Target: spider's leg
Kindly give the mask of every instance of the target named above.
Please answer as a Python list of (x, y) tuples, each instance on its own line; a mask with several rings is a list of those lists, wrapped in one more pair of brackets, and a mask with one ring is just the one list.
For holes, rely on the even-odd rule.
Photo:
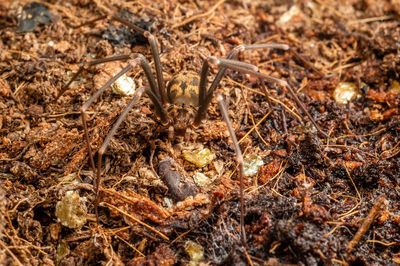
[[(156, 74), (158, 85), (158, 92), (154, 94), (160, 95), (162, 104), (165, 104), (167, 102), (165, 86), (165, 82), (163, 76), (160, 59), (160, 57), (155, 37), (149, 32), (139, 27), (125, 19), (117, 15), (110, 16), (101, 16), (90, 21), (85, 22), (77, 26), (72, 27), (77, 28), (84, 26), (95, 23), (95, 22), (106, 19), (113, 20), (117, 21), (126, 26), (144, 35), (147, 39), (150, 45), (153, 58), (155, 66)], [(65, 91), (68, 87), (77, 77), (83, 69), (81, 67), (68, 84), (64, 86), (59, 94), (56, 99), (57, 100)], [(114, 59), (117, 60), (125, 60), (129, 59), (129, 56), (124, 56), (124, 59)], [(95, 60), (88, 64), (94, 65), (90, 63), (97, 61)], [(108, 62), (107, 60), (102, 62)]]
[[(213, 96), (215, 90), (219, 84), (226, 71), (227, 67), (221, 66), (220, 65), (219, 70), (216, 76), (212, 82), (208, 90), (206, 90), (206, 82), (208, 74), (209, 64), (205, 59), (202, 67), (199, 91), (199, 107), (198, 111), (194, 120), (194, 126), (198, 126), (201, 122), (201, 121), (205, 116), (207, 110)], [(262, 43), (264, 44), (242, 45), (236, 46), (228, 55), (225, 59), (232, 59), (236, 57), (241, 51), (259, 49), (273, 48), (287, 50), (289, 49), (289, 46), (285, 44), (278, 44)], [(200, 86), (204, 83), (204, 87)]]
[(158, 83), (159, 92), (163, 104), (167, 103), (166, 93), (165, 86), (165, 82), (163, 76), (160, 59), (160, 57), (157, 46), (155, 38), (151, 33), (146, 31), (144, 35), (148, 40), (150, 44), (154, 62), (155, 65), (156, 75)]
[(161, 96), (161, 100), (164, 105), (167, 101), (165, 87), (165, 82), (163, 76), (160, 59), (160, 56), (155, 37), (150, 33), (151, 32), (146, 31), (123, 18), (116, 15), (115, 15), (110, 18), (113, 20), (115, 20), (139, 32), (144, 35), (147, 39), (150, 45), (153, 59), (155, 65), (156, 75), (158, 83), (159, 95)]
[[(94, 174), (96, 171), (95, 165), (93, 157), (93, 152), (91, 147), (87, 122), (86, 117), (86, 112), (88, 108), (99, 96), (119, 78), (130, 70), (137, 64), (139, 59), (135, 59), (130, 61), (129, 65), (124, 68), (114, 76), (110, 79), (100, 88), (84, 103), (80, 109), (81, 115), (84, 131), (85, 139), (87, 144), (88, 154), (90, 162), (91, 167), (93, 171)], [(98, 186), (99, 180), (96, 180), (96, 187)], [(97, 193), (96, 195), (96, 203), (97, 201)], [(96, 208), (97, 210), (97, 206), (96, 204)], [(98, 59), (101, 60), (103, 59)]]
[(263, 80), (265, 80), (279, 84), (281, 86), (286, 87), (293, 98), (297, 104), (302, 110), (310, 120), (318, 131), (326, 137), (329, 136), (323, 131), (320, 128), (310, 114), (301, 100), (300, 100), (295, 92), (288, 82), (265, 74), (254, 70), (254, 68), (244, 67), (238, 65), (236, 60), (225, 59), (221, 59), (214, 57), (209, 57), (208, 60), (213, 63), (219, 66), (232, 69), (240, 72), (249, 74), (257, 77)]
[[(204, 60), (200, 76), (199, 93), (199, 107), (194, 120), (193, 125), (194, 127), (198, 127), (200, 125), (201, 121), (205, 114), (211, 100), (213, 93), (206, 92), (206, 87), (207, 79), (209, 68), (209, 60)], [(231, 60), (230, 61), (235, 62), (234, 64), (239, 67), (244, 68), (249, 68), (255, 70), (255, 71), (259, 69), (256, 66), (246, 63), (238, 61)], [(220, 72), (218, 74), (220, 73), (225, 74), (221, 72)], [(217, 83), (216, 86), (218, 85)]]
[[(149, 65), (143, 55), (139, 54), (133, 54), (133, 59), (129, 61), (129, 65), (123, 69), (113, 77), (105, 84), (92, 95), (89, 99), (81, 108), (82, 120), (84, 128), (86, 141), (88, 146), (88, 152), (90, 159), (91, 167), (95, 173), (95, 168), (93, 158), (93, 153), (91, 148), (90, 143), (87, 124), (86, 117), (86, 111), (89, 106), (109, 87), (120, 77), (126, 73), (139, 63), (142, 67), (148, 79), (150, 86), (152, 90), (145, 90), (155, 105), (157, 114), (160, 118), (162, 123), (164, 124), (168, 123), (168, 120), (166, 112), (159, 99), (159, 95), (152, 93), (153, 91), (157, 92), (155, 81), (152, 73), (150, 69)], [(101, 59), (95, 60), (90, 62), (91, 65), (117, 60), (126, 60), (127, 58), (131, 58), (130, 56), (122, 55)]]
[[(94, 164), (93, 153), (90, 142), (86, 117), (86, 111), (91, 104), (109, 87), (119, 78), (140, 63), (154, 91), (157, 91), (154, 78), (151, 73), (149, 65), (142, 55), (138, 54), (134, 54), (133, 59), (129, 61), (129, 65), (123, 69), (113, 77), (92, 95), (89, 99), (81, 108), (81, 116), (85, 134), (85, 138), (87, 143), (88, 153), (90, 159), (90, 163), (94, 173), (96, 173), (95, 162)], [(161, 122), (164, 124), (168, 123), (168, 118), (165, 110), (160, 101), (158, 96), (154, 94), (152, 90), (140, 88), (135, 93), (135, 97), (122, 113), (120, 117), (110, 132), (106, 137), (101, 148), (98, 150), (98, 157), (101, 158), (107, 147), (110, 139), (115, 133), (118, 127), (125, 117), (127, 113), (132, 107), (134, 103), (141, 95), (145, 91), (149, 96), (153, 102), (156, 108), (157, 115), (161, 118)], [(100, 178), (101, 160), (100, 160), (97, 167), (96, 186), (96, 201), (95, 205), (96, 217), (99, 198), (98, 200)]]
[(208, 107), (205, 103), (207, 91), (206, 87), (207, 85), (207, 78), (209, 70), (209, 62), (206, 60), (204, 60), (200, 74), (199, 93), (198, 111), (194, 120), (194, 125), (197, 127), (200, 123), (203, 117), (202, 114), (206, 111)]
[(243, 246), (246, 246), (246, 235), (244, 225), (244, 214), (245, 216), (244, 207), (244, 178), (243, 157), (236, 136), (231, 123), (229, 117), (223, 98), (219, 93), (216, 93), (216, 97), (218, 101), (220, 110), (223, 118), (228, 128), (235, 150), (237, 163), (239, 164), (240, 186), (240, 213), (241, 211), (240, 217), (241, 239)]
[(89, 136), (87, 123), (86, 116), (86, 111), (88, 108), (93, 102), (95, 100), (109, 87), (119, 78), (131, 69), (134, 67), (130, 64), (113, 77), (90, 97), (89, 100), (84, 103), (80, 110), (85, 134), (85, 138), (87, 143), (88, 153), (90, 159), (90, 163), (94, 173), (95, 171), (95, 164), (94, 164), (92, 148), (91, 148)]
[(125, 19), (117, 15), (114, 15), (109, 18), (112, 20), (114, 20), (119, 22), (124, 25), (137, 31), (142, 34), (143, 34), (147, 31), (139, 27)]
[(161, 122), (161, 124), (165, 126), (168, 125), (169, 121), (168, 115), (166, 111), (166, 110), (161, 102), (160, 98), (155, 95), (152, 90), (146, 88), (145, 93), (146, 91), (146, 93), (152, 101), (154, 105), (156, 114), (160, 118)]
[(141, 88), (137, 89), (133, 98), (125, 108), (118, 118), (114, 125), (105, 138), (103, 142), (103, 143), (98, 151), (98, 158), (96, 178), (96, 187), (95, 185), (96, 191), (95, 212), (96, 214), (97, 222), (99, 222), (98, 211), (99, 199), (99, 195), (101, 176), (101, 167), (102, 157), (106, 150), (109, 144), (111, 139), (125, 118), (136, 102), (141, 96), (144, 91), (149, 89), (147, 89), (143, 87), (139, 87)]
[(138, 53), (134, 53), (132, 56), (132, 58), (140, 60), (141, 67), (142, 67), (144, 71), (146, 76), (149, 83), (150, 88), (154, 95), (156, 95), (157, 98), (161, 100), (162, 99), (157, 86), (154, 76), (152, 72), (149, 64), (145, 57), (142, 54)]
[(148, 63), (146, 59), (142, 54), (138, 53), (134, 53), (132, 56), (133, 60), (139, 60), (141, 66), (144, 71), (150, 86), (150, 89), (146, 89), (146, 92), (152, 101), (154, 103), (156, 112), (161, 121), (162, 125), (166, 125), (169, 123), (169, 119), (166, 111), (163, 105), (162, 98), (164, 96), (160, 95), (161, 91), (157, 89), (156, 81)]
[(63, 86), (55, 99), (55, 102), (63, 95), (65, 91), (67, 91), (70, 85), (79, 75), (86, 67), (87, 66), (92, 66), (108, 62), (117, 61), (124, 61), (130, 59), (130, 55), (117, 55), (115, 56), (111, 56), (111, 57), (93, 60), (89, 62), (85, 62), (81, 64), (80, 68), (78, 70), (69, 81), (68, 83)]
[[(227, 59), (233, 59), (241, 52), (247, 50), (263, 49), (270, 48), (286, 50), (290, 49), (289, 48), (289, 46), (285, 44), (265, 43), (261, 43), (263, 44), (242, 45), (237, 46), (230, 52), (226, 58)], [(213, 94), (214, 91), (219, 84), (226, 70), (226, 67), (221, 66), (209, 89), (208, 90), (207, 95)]]

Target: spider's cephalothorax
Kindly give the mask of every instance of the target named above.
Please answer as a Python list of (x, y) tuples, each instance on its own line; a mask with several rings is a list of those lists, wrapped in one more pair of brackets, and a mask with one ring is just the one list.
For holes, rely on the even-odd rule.
[(167, 108), (167, 113), (169, 117), (172, 128), (175, 136), (185, 136), (186, 130), (193, 127), (193, 121), (195, 114), (196, 110), (199, 105), (199, 83), (200, 85), (199, 75), (193, 72), (182, 72), (175, 76), (169, 83), (167, 87), (167, 99), (170, 105)]
[[(288, 89), (293, 98), (303, 111), (307, 115), (318, 131), (327, 136), (318, 126), (306, 109), (304, 105), (298, 98), (295, 92), (286, 81), (261, 73), (256, 66), (235, 60), (238, 53), (245, 50), (272, 48), (288, 50), (289, 46), (282, 44), (270, 44), (266, 43), (238, 46), (231, 51), (225, 59), (210, 57), (204, 60), (199, 75), (193, 72), (183, 72), (172, 79), (166, 88), (163, 76), (160, 58), (155, 38), (152, 34), (118, 16), (111, 16), (110, 19), (117, 21), (143, 34), (148, 40), (150, 45), (156, 73), (155, 78), (145, 57), (139, 53), (127, 55), (118, 55), (102, 59), (98, 59), (88, 62), (89, 66), (112, 61), (122, 60), (130, 62), (127, 66), (103, 85), (81, 108), (82, 120), (91, 167), (96, 174), (96, 192), (95, 213), (98, 221), (98, 211), (102, 157), (108, 146), (111, 139), (138, 99), (145, 93), (149, 96), (154, 105), (154, 111), (164, 126), (172, 127), (175, 135), (183, 136), (188, 128), (198, 127), (206, 113), (212, 98), (216, 94), (222, 116), (226, 123), (233, 142), (239, 167), (240, 189), (240, 222), (242, 241), (246, 243), (244, 223), (243, 178), (244, 174), (243, 165), (243, 158), (223, 100), (222, 96), (215, 92), (227, 68), (240, 72), (256, 76), (261, 80), (260, 84), (267, 94), (263, 81), (274, 82)], [(98, 151), (97, 162), (97, 169), (94, 162), (92, 148), (90, 143), (89, 132), (86, 119), (86, 112), (88, 107), (108, 88), (120, 77), (139, 64), (142, 68), (148, 81), (149, 88), (141, 87), (135, 91), (135, 95), (123, 111), (104, 140)], [(207, 89), (207, 79), (209, 72), (210, 63), (220, 68)], [(72, 78), (61, 90), (56, 99), (62, 95), (83, 70), (86, 66), (82, 65)], [(106, 18), (106, 15), (91, 21), (93, 22)], [(86, 25), (92, 22), (81, 24)]]

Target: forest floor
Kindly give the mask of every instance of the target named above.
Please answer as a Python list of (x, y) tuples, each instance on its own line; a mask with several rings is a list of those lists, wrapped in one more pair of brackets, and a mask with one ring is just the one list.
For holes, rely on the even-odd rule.
[[(124, 265), (222, 264), (287, 265), (292, 264), (321, 265), (387, 265), (400, 264), (400, 25), (400, 1), (315, 0), (291, 1), (199, 1), (195, 0), (169, 1), (153, 0), (123, 1), (83, 0), (36, 2), (19, 0), (0, 2), (0, 265), (78, 265), (111, 264)], [(146, 38), (118, 22), (107, 19), (79, 26), (103, 15), (117, 15), (151, 32), (157, 40), (165, 81), (186, 70), (200, 73), (204, 59), (210, 56), (225, 58), (233, 48), (241, 44), (280, 43), (289, 45), (291, 49), (259, 49), (241, 52), (238, 60), (256, 65), (261, 72), (290, 83), (310, 114), (309, 118), (284, 85), (265, 82), (268, 96), (257, 78), (228, 69), (217, 89), (226, 101), (233, 126), (246, 162), (244, 190), (246, 246), (241, 240), (240, 181), (234, 147), (214, 97), (200, 128), (190, 130), (189, 139), (169, 138), (168, 128), (162, 125), (148, 96), (141, 97), (118, 129), (102, 159), (98, 219), (95, 213), (96, 192), (93, 186), (93, 174), (80, 112), (81, 106), (109, 79), (128, 64), (123, 61), (87, 66), (57, 101), (57, 95), (78, 70), (83, 62), (116, 55), (143, 53), (154, 72), (154, 61)], [(97, 152), (117, 118), (132, 98), (107, 89), (86, 111), (90, 143), (97, 165)], [(186, 155), (205, 149), (211, 153), (209, 161), (200, 166), (191, 163)], [(149, 85), (143, 70), (138, 66), (128, 72), (137, 88)], [(211, 64), (209, 85), (218, 69)], [(253, 174), (249, 172), (248, 163), (256, 164)]]

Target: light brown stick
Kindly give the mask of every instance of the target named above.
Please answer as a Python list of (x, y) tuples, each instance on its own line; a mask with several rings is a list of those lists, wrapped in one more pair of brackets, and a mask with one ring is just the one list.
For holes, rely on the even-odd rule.
[(377, 215), (385, 206), (385, 203), (384, 205), (386, 199), (385, 195), (382, 195), (376, 202), (373, 206), (368, 214), (364, 219), (360, 227), (355, 235), (352, 240), (348, 243), (347, 250), (347, 254), (348, 256), (351, 252), (360, 241), (362, 237), (369, 229), (372, 223), (375, 219)]

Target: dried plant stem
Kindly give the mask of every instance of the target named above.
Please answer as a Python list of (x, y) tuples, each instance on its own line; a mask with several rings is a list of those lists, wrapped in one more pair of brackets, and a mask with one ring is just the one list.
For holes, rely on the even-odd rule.
[(169, 238), (156, 229), (147, 224), (143, 222), (126, 212), (106, 202), (104, 202), (102, 203), (109, 207), (117, 211), (126, 216), (130, 219), (140, 224), (145, 227), (154, 232), (166, 240), (169, 240)]
[(8, 248), (2, 240), (0, 240), (0, 247), (6, 251), (14, 260), (15, 263), (20, 266), (24, 266), (23, 265), (11, 250), (8, 249)]
[(204, 13), (195, 15), (187, 19), (186, 19), (180, 23), (173, 25), (172, 28), (174, 29), (187, 24), (191, 22), (201, 18), (203, 17), (207, 17), (211, 15), (215, 10), (217, 8), (223, 3), (225, 2), (225, 0), (221, 0), (215, 4), (211, 9)]
[(367, 216), (363, 221), (360, 227), (355, 235), (352, 240), (348, 243), (347, 250), (347, 255), (349, 255), (357, 244), (359, 243), (362, 237), (369, 229), (372, 223), (379, 212), (383, 209), (385, 205), (384, 203), (386, 198), (383, 194), (373, 206)]

